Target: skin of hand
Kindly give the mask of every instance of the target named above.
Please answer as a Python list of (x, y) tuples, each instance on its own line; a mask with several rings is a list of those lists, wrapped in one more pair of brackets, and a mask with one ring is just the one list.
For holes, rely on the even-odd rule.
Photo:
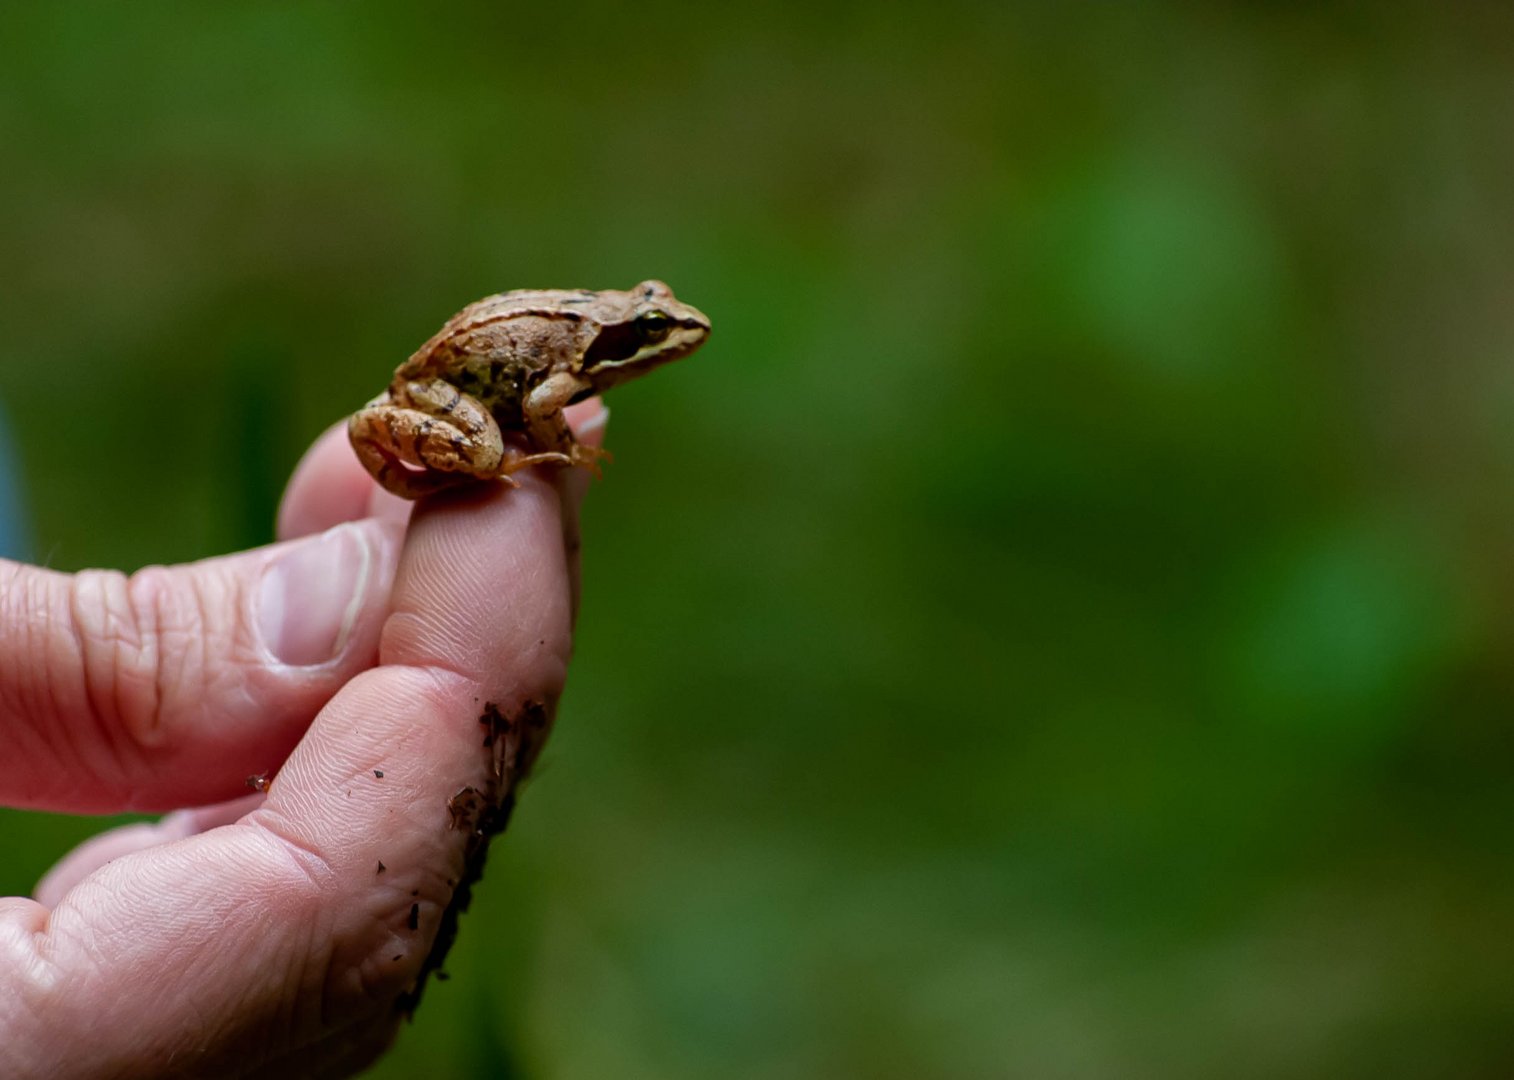
[[(279, 515), (279, 545), (183, 566), (69, 575), (0, 561), (0, 804), (74, 813), (199, 807), (105, 833), (63, 858), (28, 898), (0, 898), (0, 1077), (350, 1076), (384, 1051), (402, 1018), (395, 1002), (414, 985), (463, 868), (466, 832), (449, 827), (448, 801), (465, 785), (483, 789), (489, 762), (479, 718), (487, 702), (507, 712), (532, 699), (554, 706), (565, 679), (577, 593), (577, 506), (589, 479), (582, 469), (530, 469), (518, 489), (486, 484), (410, 505), (381, 491), (353, 457), (340, 427), (325, 433), (295, 470)], [(576, 435), (597, 446), (607, 413), (596, 399), (569, 410)], [(247, 795), (247, 776), (266, 771), (274, 780), (266, 795)]]

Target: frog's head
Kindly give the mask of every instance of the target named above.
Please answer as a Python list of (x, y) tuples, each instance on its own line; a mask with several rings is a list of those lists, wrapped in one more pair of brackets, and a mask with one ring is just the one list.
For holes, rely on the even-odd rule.
[(708, 337), (711, 327), (708, 318), (698, 310), (677, 300), (668, 286), (659, 281), (645, 281), (628, 292), (601, 292), (595, 305), (598, 331), (583, 354), (583, 371), (598, 392), (694, 352)]

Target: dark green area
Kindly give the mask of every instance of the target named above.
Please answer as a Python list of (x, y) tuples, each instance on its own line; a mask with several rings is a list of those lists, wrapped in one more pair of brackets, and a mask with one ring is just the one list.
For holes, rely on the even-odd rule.
[[(267, 541), (282, 480), (313, 436), (376, 392), (397, 362), (466, 300), (519, 286), (621, 287), (657, 275), (713, 317), (717, 334), (697, 359), (612, 395), (614, 464), (588, 502), (582, 643), (557, 734), (418, 1020), (375, 1075), (751, 1077), (1336, 1077), (1504, 1075), (1514, 1055), (1514, 736), (1514, 138), (1514, 20), (1490, 7), (1434, 16), (1409, 9), (935, 4), (612, 5), (591, 0), (566, 7), (471, 4), (16, 5), (0, 15), (0, 393), (16, 423), (39, 558), (60, 569), (182, 561)], [(7, 813), (0, 891), (23, 891), (60, 851), (99, 823)]]

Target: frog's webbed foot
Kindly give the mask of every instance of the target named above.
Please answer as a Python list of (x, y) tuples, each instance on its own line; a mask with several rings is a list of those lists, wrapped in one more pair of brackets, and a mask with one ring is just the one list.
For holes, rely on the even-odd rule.
[(566, 451), (525, 452), (517, 448), (507, 446), (500, 469), (501, 477), (508, 479), (508, 474), (535, 464), (555, 464), (567, 466), (581, 466), (589, 469), (597, 479), (601, 476), (600, 462), (613, 460), (609, 451), (574, 441), (568, 445)]
[(499, 471), (501, 476), (512, 482), (508, 475), (536, 464), (572, 464), (570, 456), (556, 451), (542, 452), (527, 452), (516, 447), (506, 446)]
[(596, 479), (601, 478), (601, 462), (611, 462), (613, 458), (609, 451), (576, 441), (569, 433), (565, 449), (529, 453), (510, 447), (506, 448), (500, 471), (503, 476), (534, 464), (558, 464), (566, 466), (581, 466), (588, 469)]
[(613, 456), (609, 451), (599, 447), (575, 441), (570, 449), (571, 464), (586, 468), (596, 479), (600, 479), (602, 475), (601, 463), (613, 463)]

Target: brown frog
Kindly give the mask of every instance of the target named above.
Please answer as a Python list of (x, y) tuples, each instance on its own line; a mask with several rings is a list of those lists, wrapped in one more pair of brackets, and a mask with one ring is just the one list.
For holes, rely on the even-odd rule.
[[(710, 322), (701, 312), (677, 300), (665, 284), (649, 280), (628, 291), (519, 290), (485, 298), (464, 308), (397, 369), (388, 390), (352, 416), (348, 435), (361, 462), (385, 489), (409, 499), (462, 483), (499, 478), (513, 484), (509, 474), (538, 462), (584, 466), (597, 473), (604, 451), (575, 441), (564, 417), (563, 408), (695, 351), (710, 334)], [(506, 440), (513, 435), (525, 444), (525, 451)]]

